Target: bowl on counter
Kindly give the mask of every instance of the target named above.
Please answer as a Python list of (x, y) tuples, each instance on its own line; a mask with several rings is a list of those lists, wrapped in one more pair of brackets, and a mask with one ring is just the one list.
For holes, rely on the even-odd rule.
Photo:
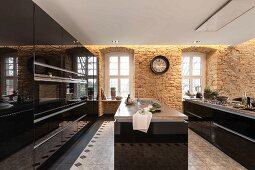
[(226, 102), (228, 99), (228, 97), (226, 96), (217, 96), (216, 99), (221, 102)]
[(122, 100), (122, 98), (123, 97), (119, 96), (114, 97), (117, 99), (115, 100)]

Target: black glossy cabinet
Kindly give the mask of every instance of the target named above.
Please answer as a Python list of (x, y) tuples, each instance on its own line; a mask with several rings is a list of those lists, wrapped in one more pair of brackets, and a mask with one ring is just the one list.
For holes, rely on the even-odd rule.
[(229, 111), (206, 106), (196, 103), (188, 101), (183, 101), (183, 109), (184, 113), (189, 117), (189, 128), (207, 140), (215, 146), (234, 159), (245, 167), (249, 169), (255, 169), (255, 133), (255, 119), (240, 115)]

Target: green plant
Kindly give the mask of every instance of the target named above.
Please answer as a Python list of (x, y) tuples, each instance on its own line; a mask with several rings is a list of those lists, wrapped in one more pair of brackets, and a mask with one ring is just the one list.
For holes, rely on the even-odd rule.
[(204, 96), (206, 99), (210, 99), (218, 96), (219, 95), (218, 91), (214, 90), (210, 90), (212, 89), (210, 87), (206, 87), (204, 90)]
[(111, 89), (110, 87), (111, 91), (115, 91), (116, 89), (116, 87), (111, 87)]
[(218, 91), (212, 91), (211, 94), (211, 96), (213, 96), (217, 97), (219, 95)]
[(204, 93), (211, 94), (212, 92), (213, 91), (209, 88), (211, 87), (207, 87), (204, 89)]

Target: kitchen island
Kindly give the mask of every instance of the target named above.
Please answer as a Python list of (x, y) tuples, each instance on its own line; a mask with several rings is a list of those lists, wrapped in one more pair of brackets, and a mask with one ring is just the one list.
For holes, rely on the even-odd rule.
[[(115, 166), (114, 164), (115, 169), (184, 169), (188, 169), (188, 125), (186, 121), (188, 117), (181, 113), (154, 99), (140, 99), (140, 102), (136, 102), (132, 105), (126, 105), (124, 101), (122, 101), (114, 117), (115, 118), (114, 129), (114, 138)], [(154, 113), (152, 116), (151, 122), (147, 133), (135, 130), (134, 131), (132, 125), (133, 115), (141, 108), (143, 108), (155, 102), (161, 104), (161, 112)]]

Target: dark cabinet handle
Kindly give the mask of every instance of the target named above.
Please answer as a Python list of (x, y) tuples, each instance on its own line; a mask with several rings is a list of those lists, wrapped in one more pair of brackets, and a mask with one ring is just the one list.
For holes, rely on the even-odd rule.
[(191, 112), (187, 111), (186, 110), (187, 113), (192, 115), (200, 119), (202, 119), (202, 117), (195, 114)]

